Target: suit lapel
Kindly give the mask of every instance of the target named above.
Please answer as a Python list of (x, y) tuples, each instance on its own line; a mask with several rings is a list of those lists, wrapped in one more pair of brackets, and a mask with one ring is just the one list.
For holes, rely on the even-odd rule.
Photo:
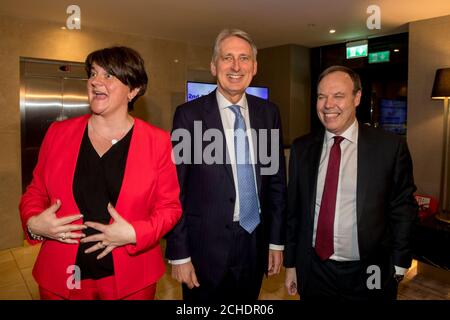
[(226, 142), (225, 134), (221, 118), (216, 96), (216, 90), (215, 90), (209, 94), (203, 105), (203, 114), (204, 126), (203, 130), (210, 129), (217, 129), (221, 132), (223, 139), (223, 148), (222, 152), (225, 157), (224, 162), (225, 160), (224, 167), (229, 178), (230, 178), (234, 189), (234, 180), (227, 147)]
[(306, 163), (310, 165), (309, 171), (307, 186), (308, 184), (310, 192), (309, 196), (310, 198), (309, 204), (310, 202), (310, 208), (309, 206), (311, 220), (314, 221), (315, 207), (316, 198), (317, 190), (317, 183), (319, 166), (320, 162), (321, 154), (323, 148), (324, 130), (322, 130), (312, 138), (314, 139), (308, 154)]
[(258, 191), (259, 196), (261, 192), (261, 165), (258, 156), (258, 133), (260, 129), (267, 129), (264, 125), (260, 111), (262, 110), (257, 103), (253, 100), (251, 96), (246, 95), (247, 99), (247, 103), (249, 110), (249, 114), (250, 124), (252, 131), (252, 137), (253, 153), (255, 160), (255, 172)]
[(358, 138), (357, 169), (357, 195), (356, 199), (357, 205), (357, 219), (358, 225), (361, 220), (361, 216), (364, 211), (364, 207), (365, 199), (367, 192), (367, 187), (369, 182), (373, 177), (370, 176), (371, 168), (371, 147), (370, 142), (367, 137), (365, 127), (361, 124), (359, 124)]

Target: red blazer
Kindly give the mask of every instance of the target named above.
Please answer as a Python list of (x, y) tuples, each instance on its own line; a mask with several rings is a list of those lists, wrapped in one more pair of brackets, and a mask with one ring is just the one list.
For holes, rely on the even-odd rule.
[[(114, 264), (116, 286), (119, 297), (124, 297), (156, 282), (166, 271), (159, 244), (160, 239), (176, 224), (182, 214), (179, 199), (179, 188), (175, 166), (171, 158), (172, 152), (169, 134), (136, 118), (135, 120), (123, 181), (116, 208), (120, 215), (133, 225), (136, 233), (136, 244), (116, 248), (112, 251)], [(23, 226), (27, 240), (33, 244), (39, 242), (29, 238), (26, 229), (26, 223), (31, 216), (38, 214), (50, 206), (57, 199), (61, 199), (61, 206), (56, 215), (60, 217), (80, 213), (74, 198), (72, 188), (74, 174), (80, 146), (89, 116), (90, 115), (53, 123), (49, 129), (41, 146), (37, 165), (33, 173), (33, 180), (22, 197), (19, 207)], [(69, 298), (67, 281), (72, 274), (67, 270), (69, 266), (75, 264), (78, 245), (63, 243), (50, 239), (43, 242), (33, 270), (33, 275), (40, 286), (63, 297)], [(83, 223), (79, 220), (74, 223)]]

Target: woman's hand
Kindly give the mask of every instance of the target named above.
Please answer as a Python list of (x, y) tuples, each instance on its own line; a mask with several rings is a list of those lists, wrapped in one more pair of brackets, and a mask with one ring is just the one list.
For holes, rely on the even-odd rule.
[(72, 244), (78, 244), (78, 238), (85, 237), (85, 234), (76, 232), (87, 228), (82, 224), (71, 224), (75, 221), (80, 219), (84, 216), (80, 214), (59, 218), (56, 217), (56, 213), (59, 209), (61, 205), (61, 201), (58, 199), (55, 203), (38, 215), (30, 217), (26, 224), (33, 234), (65, 243)]
[(101, 233), (86, 237), (80, 241), (84, 243), (89, 242), (97, 242), (96, 244), (86, 250), (85, 253), (89, 253), (94, 252), (100, 249), (105, 249), (97, 257), (98, 260), (104, 257), (117, 247), (129, 244), (134, 244), (136, 241), (136, 235), (133, 226), (120, 216), (120, 215), (111, 204), (108, 204), (108, 211), (113, 219), (114, 223), (106, 225), (94, 222), (85, 222), (86, 226), (93, 228), (101, 232)]

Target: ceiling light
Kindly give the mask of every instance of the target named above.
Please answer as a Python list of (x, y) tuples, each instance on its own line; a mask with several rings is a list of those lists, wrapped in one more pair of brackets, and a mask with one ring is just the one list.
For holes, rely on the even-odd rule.
[(330, 33), (332, 34), (336, 32), (336, 30), (334, 29), (330, 29), (329, 32)]
[(397, 49), (392, 50), (395, 52), (399, 52), (401, 50)]

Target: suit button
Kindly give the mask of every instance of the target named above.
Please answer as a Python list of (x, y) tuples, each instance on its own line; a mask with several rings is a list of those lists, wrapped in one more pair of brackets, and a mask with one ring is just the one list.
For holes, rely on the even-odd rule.
[(235, 203), (233, 202), (235, 201), (233, 197), (229, 198), (229, 200), (231, 203)]
[(230, 229), (230, 224), (227, 224), (225, 225), (226, 229)]

